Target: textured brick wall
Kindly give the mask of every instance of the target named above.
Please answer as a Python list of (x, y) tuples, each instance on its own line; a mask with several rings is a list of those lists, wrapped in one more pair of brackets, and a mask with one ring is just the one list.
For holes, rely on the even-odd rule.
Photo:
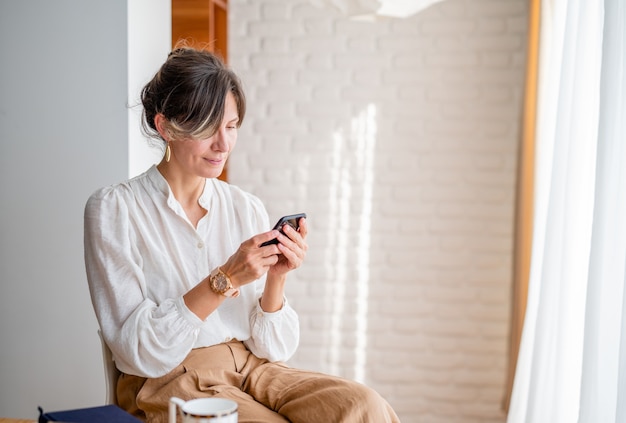
[(360, 380), (376, 388), (395, 408), (404, 422), (504, 422), (501, 402), (504, 392), (511, 279), (515, 173), (524, 70), (527, 5), (525, 0), (446, 0), (408, 19), (382, 19), (375, 22), (356, 22), (331, 7), (321, 8), (305, 0), (230, 0), (230, 62), (244, 81), (250, 105), (229, 170), (230, 180), (263, 198), (273, 221), (283, 214), (304, 211), (309, 214), (309, 252), (306, 264), (289, 279), (288, 297), (301, 316), (302, 340), (292, 364)]

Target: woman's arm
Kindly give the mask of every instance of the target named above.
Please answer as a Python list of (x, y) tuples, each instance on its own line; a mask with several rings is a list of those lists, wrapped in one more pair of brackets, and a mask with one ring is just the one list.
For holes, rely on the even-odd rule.
[[(165, 374), (181, 362), (193, 347), (203, 321), (187, 309), (180, 294), (172, 295), (158, 303), (148, 297), (149, 286), (146, 281), (145, 269), (154, 259), (141, 251), (135, 228), (130, 223), (128, 203), (110, 189), (104, 189), (93, 195), (88, 201), (85, 209), (84, 232), (85, 262), (92, 302), (105, 339), (113, 352), (118, 368), (126, 373), (147, 377), (155, 377)], [(154, 286), (163, 286), (160, 291), (168, 291), (168, 285), (176, 286), (178, 281), (174, 281), (175, 273), (158, 274), (151, 275)]]
[(282, 307), (287, 274), (291, 271), (300, 267), (305, 258), (308, 246), (305, 240), (308, 233), (308, 228), (306, 222), (306, 218), (301, 218), (299, 224), (299, 229), (295, 230), (291, 225), (284, 225), (283, 230), (284, 234), (279, 232), (277, 238), (279, 243), (275, 245), (278, 250), (277, 261), (269, 269), (265, 289), (261, 301), (261, 306), (264, 311), (269, 312), (279, 311)]
[(252, 337), (246, 344), (250, 350), (258, 356), (267, 358), (273, 361), (286, 361), (294, 354), (299, 342), (299, 321), (296, 313), (287, 302), (284, 293), (287, 273), (301, 265), (305, 257), (308, 246), (305, 241), (308, 230), (306, 224), (306, 219), (301, 219), (298, 232), (288, 225), (283, 228), (285, 235), (278, 233), (277, 238), (279, 243), (272, 246), (278, 249), (280, 253), (275, 264), (269, 268), (265, 285), (257, 309), (251, 316)]

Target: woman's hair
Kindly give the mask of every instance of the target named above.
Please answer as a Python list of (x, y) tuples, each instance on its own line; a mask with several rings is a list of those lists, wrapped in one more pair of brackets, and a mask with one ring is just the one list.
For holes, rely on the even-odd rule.
[(213, 53), (188, 47), (174, 49), (154, 77), (141, 91), (141, 100), (143, 105), (142, 130), (148, 137), (162, 139), (154, 122), (155, 117), (159, 112), (167, 119), (166, 128), (172, 139), (209, 137), (215, 133), (222, 122), (226, 97), (229, 92), (233, 94), (236, 104), (239, 118), (237, 126), (241, 125), (245, 114), (246, 104), (245, 96), (239, 78)]

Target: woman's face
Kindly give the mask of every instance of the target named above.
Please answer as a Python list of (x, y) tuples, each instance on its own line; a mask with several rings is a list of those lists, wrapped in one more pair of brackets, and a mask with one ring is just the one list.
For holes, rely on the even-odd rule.
[(210, 137), (205, 139), (181, 139), (170, 143), (171, 153), (171, 161), (175, 161), (183, 172), (206, 178), (211, 178), (218, 177), (222, 172), (228, 157), (235, 145), (237, 140), (238, 129), (237, 125), (239, 118), (235, 99), (232, 93), (228, 93), (225, 102), (224, 117), (216, 133)]

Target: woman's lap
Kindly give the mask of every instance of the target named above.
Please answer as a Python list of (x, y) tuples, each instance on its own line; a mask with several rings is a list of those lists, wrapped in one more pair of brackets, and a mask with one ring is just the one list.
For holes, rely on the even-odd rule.
[(122, 400), (120, 405), (128, 410), (141, 411), (133, 414), (140, 416), (145, 413), (145, 419), (150, 422), (167, 422), (167, 406), (170, 397), (175, 396), (185, 400), (204, 397), (217, 397), (231, 399), (238, 402), (239, 423), (266, 422), (282, 422), (305, 423), (326, 421), (331, 422), (399, 422), (389, 404), (373, 390), (356, 382), (315, 372), (291, 368), (282, 363), (272, 363), (252, 355), (241, 342), (231, 342), (211, 347), (193, 350), (181, 365), (162, 378), (146, 379), (144, 384), (138, 383), (133, 376), (124, 375), (126, 386), (135, 388), (135, 392), (124, 391), (124, 386), (118, 385), (118, 397)]
[(244, 386), (244, 390), (251, 393), (256, 400), (285, 416), (293, 423), (326, 422), (388, 422), (399, 421), (390, 406), (377, 392), (366, 386), (353, 381), (320, 373), (291, 368), (275, 363), (267, 363), (258, 367), (248, 377)]

